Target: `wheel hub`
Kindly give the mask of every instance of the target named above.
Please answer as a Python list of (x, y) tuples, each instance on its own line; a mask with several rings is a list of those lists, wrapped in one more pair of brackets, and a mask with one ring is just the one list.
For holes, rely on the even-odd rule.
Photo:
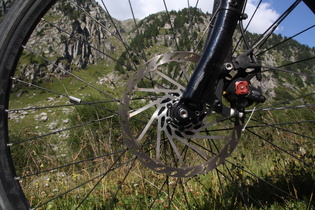
[(204, 111), (204, 112), (192, 110), (187, 107), (183, 104), (178, 102), (176, 102), (173, 104), (169, 103), (167, 106), (168, 111), (166, 113), (167, 117), (167, 121), (166, 123), (174, 130), (176, 130), (181, 133), (188, 135), (192, 135), (196, 132), (194, 131), (200, 129), (204, 124), (203, 120), (207, 114), (208, 113)]

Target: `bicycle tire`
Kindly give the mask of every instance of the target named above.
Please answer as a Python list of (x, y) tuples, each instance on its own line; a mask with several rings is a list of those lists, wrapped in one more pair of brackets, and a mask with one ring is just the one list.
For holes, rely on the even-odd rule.
[[(32, 181), (27, 180), (29, 175), (28, 173), (18, 171), (20, 166), (15, 163), (21, 160), (15, 156), (20, 150), (11, 149), (15, 146), (23, 148), (22, 146), (25, 140), (30, 140), (31, 143), (34, 134), (28, 134), (29, 138), (22, 137), (16, 142), (15, 139), (12, 140), (8, 133), (12, 132), (11, 129), (16, 129), (12, 119), (9, 119), (9, 114), (11, 112), (17, 111), (17, 112), (25, 111), (25, 106), (17, 106), (21, 108), (10, 108), (12, 96), (10, 96), (12, 90), (11, 87), (14, 82), (20, 83), (21, 81), (17, 78), (14, 77), (15, 70), (23, 51), (28, 51), (36, 57), (41, 58), (46, 65), (53, 65), (53, 64), (48, 64), (44, 57), (41, 57), (40, 53), (36, 53), (27, 47), (27, 42), (35, 28), (39, 24), (40, 21), (45, 21), (42, 24), (53, 25), (53, 23), (45, 20), (40, 20), (54, 4), (56, 0), (16, 0), (0, 26), (0, 78), (1, 78), (1, 84), (0, 84), (0, 207), (4, 209), (29, 209), (35, 207), (36, 208), (46, 207), (52, 203), (51, 207), (57, 207), (53, 205), (63, 205), (62, 202), (55, 204), (53, 200), (49, 203), (38, 198), (41, 192), (39, 192), (35, 200), (38, 199), (36, 204), (33, 203), (33, 198), (30, 197), (30, 194), (25, 196), (25, 190), (31, 190), (28, 187), (31, 186), (36, 189), (36, 183), (40, 181), (37, 180), (47, 179), (47, 175), (44, 175), (40, 178), (35, 177)], [(154, 174), (144, 175), (139, 182), (132, 181), (128, 183), (125, 181), (130, 176), (130, 171), (135, 168), (134, 160), (137, 157), (127, 154), (127, 148), (122, 146), (115, 151), (106, 153), (112, 160), (108, 162), (104, 161), (106, 156), (105, 157), (101, 155), (97, 159), (92, 159), (96, 157), (91, 157), (87, 155), (82, 161), (92, 160), (91, 165), (97, 165), (98, 161), (104, 163), (99, 165), (105, 168), (107, 167), (106, 171), (97, 175), (104, 178), (118, 167), (127, 166), (122, 170), (126, 175), (122, 175), (117, 181), (115, 178), (116, 185), (113, 187), (115, 189), (117, 188), (117, 191), (114, 190), (106, 193), (104, 195), (107, 195), (110, 198), (104, 197), (104, 200), (103, 204), (97, 204), (94, 208), (131, 208), (132, 204), (124, 203), (124, 196), (118, 197), (117, 194), (127, 194), (125, 196), (127, 196), (128, 193), (137, 192), (139, 191), (128, 190), (126, 191), (120, 192), (120, 188), (129, 187), (131, 190), (138, 187), (138, 185), (146, 185), (148, 183), (157, 188), (155, 191), (147, 186), (152, 191), (152, 195), (150, 193), (139, 196), (146, 201), (147, 198), (147, 208), (154, 208), (156, 204), (157, 206), (156, 208), (161, 208), (167, 206), (167, 208), (172, 208), (182, 201), (174, 203), (173, 193), (174, 195), (179, 192), (182, 200), (183, 199), (187, 208), (206, 208), (208, 203), (211, 203), (208, 199), (211, 200), (211, 196), (204, 198), (206, 201), (204, 203), (201, 201), (198, 202), (192, 198), (187, 198), (188, 193), (193, 193), (193, 188), (190, 188), (190, 185), (184, 183), (182, 180), (187, 180), (187, 183), (190, 178), (186, 179), (173, 179), (167, 176), (163, 178), (162, 184), (159, 182), (159, 176), (152, 172)], [(251, 208), (251, 206), (257, 205), (258, 208), (265, 208), (265, 204), (262, 203), (264, 198), (252, 198), (252, 194), (248, 192), (244, 192), (249, 188), (242, 188), (237, 186), (238, 181), (242, 180), (245, 176), (242, 176), (243, 173), (247, 174), (248, 177), (253, 177), (252, 179), (247, 179), (255, 184), (260, 185), (259, 184), (269, 187), (276, 192), (280, 188), (280, 195), (288, 197), (288, 199), (296, 200), (301, 206), (314, 207), (314, 201), (311, 201), (308, 203), (304, 199), (294, 195), (289, 190), (292, 188), (287, 189), (284, 186), (278, 187), (277, 184), (273, 184), (272, 181), (268, 181), (269, 177), (265, 174), (263, 177), (259, 172), (254, 172), (245, 165), (237, 165), (242, 164), (241, 162), (231, 163), (229, 158), (226, 162), (223, 159), (218, 161), (213, 165), (218, 166), (220, 161), (220, 164), (223, 164), (222, 169), (212, 168), (214, 171), (212, 175), (218, 180), (223, 179), (227, 180), (238, 193), (234, 194), (234, 202), (241, 204), (238, 207), (242, 208), (244, 206)], [(285, 130), (289, 130), (288, 135), (295, 135), (297, 133), (297, 138), (303, 138), (302, 142), (307, 142), (309, 147), (315, 145), (305, 139), (314, 139), (311, 129), (306, 135), (294, 130), (293, 128), (281, 127), (282, 124), (288, 124), (286, 122), (276, 121), (274, 123), (260, 121), (259, 117), (250, 122), (255, 122), (253, 126), (247, 128), (249, 134), (246, 135), (252, 134), (253, 139), (256, 136), (261, 140), (261, 144), (270, 144), (270, 147), (277, 151), (279, 146), (280, 150), (277, 152), (288, 156), (287, 159), (298, 161), (297, 165), (291, 167), (298, 167), (299, 164), (300, 168), (306, 167), (311, 170), (314, 169), (314, 164), (310, 163), (314, 154), (311, 153), (309, 155), (308, 150), (306, 154), (302, 151), (300, 155), (306, 158), (296, 158), (297, 156), (296, 154), (288, 149), (282, 149), (286, 151), (281, 150), (281, 146), (274, 144), (261, 136), (259, 133), (256, 133), (255, 127), (273, 127), (278, 126), (269, 130), (280, 130), (281, 132), (287, 132)], [(106, 89), (107, 92), (105, 93), (110, 95), (109, 98), (107, 95), (103, 97), (106, 99), (109, 106), (109, 108), (103, 105), (103, 107), (100, 108), (101, 105), (97, 105), (93, 100), (85, 102), (85, 100), (81, 101), (81, 98), (71, 95), (67, 95), (68, 91), (71, 92), (70, 88), (65, 88), (66, 92), (61, 94), (62, 97), (73, 101), (70, 103), (78, 105), (77, 107), (84, 106), (84, 103), (87, 103), (87, 106), (98, 110), (97, 113), (104, 114), (103, 118), (96, 116), (97, 118), (93, 122), (99, 123), (99, 120), (118, 115), (118, 109), (115, 112), (112, 104), (117, 103), (116, 94), (112, 94), (111, 91), (120, 90), (120, 87), (117, 87), (119, 85), (113, 84), (114, 89)], [(142, 54), (145, 53), (145, 50), (138, 50), (135, 45), (127, 41), (121, 41), (125, 38), (119, 37), (120, 35), (119, 33), (115, 34), (117, 40), (120, 40), (121, 44), (120, 50), (126, 48), (130, 49), (129, 54), (126, 54), (133, 58), (133, 60), (130, 65), (134, 65), (130, 67), (129, 64), (125, 64), (121, 65), (123, 69), (129, 68), (135, 70), (135, 71), (141, 68), (140, 62), (143, 65), (145, 62), (147, 65), (152, 65), (152, 61), (147, 61), (150, 57)], [(89, 168), (83, 168), (81, 172), (77, 172), (77, 170), (73, 169), (73, 173), (68, 174), (62, 170), (54, 169), (53, 164), (49, 167), (44, 164), (54, 161), (48, 159), (53, 159), (56, 158), (53, 154), (52, 157), (49, 157), (49, 150), (46, 150), (45, 146), (43, 149), (46, 150), (48, 156), (47, 161), (43, 161), (44, 165), (42, 168), (40, 164), (43, 162), (37, 161), (38, 168), (34, 170), (33, 174), (43, 171), (43, 175), (46, 169), (49, 173), (55, 173), (55, 171), (58, 171), (56, 176), (63, 176), (63, 173), (67, 174), (67, 178), (75, 182), (78, 180), (75, 176), (82, 178), (79, 174), (88, 171)], [(130, 83), (129, 87), (134, 88), (141, 82), (144, 84), (159, 84), (159, 81), (164, 81), (167, 87), (173, 87), (175, 83), (169, 79), (164, 80), (155, 78), (154, 75), (150, 75), (148, 80), (148, 78), (142, 75), (142, 77), (138, 75), (138, 82), (133, 83), (134, 81), (133, 79)], [(131, 130), (125, 129), (123, 133), (132, 133), (138, 131), (138, 126), (147, 125), (147, 122), (141, 122), (150, 119), (148, 116), (143, 118), (141, 116), (135, 122), (130, 122), (126, 123), (127, 118), (123, 118), (122, 123), (127, 126), (131, 125), (134, 126)], [(310, 118), (311, 115), (314, 114), (311, 104), (307, 104), (303, 108), (309, 113), (309, 117), (306, 116), (305, 119), (301, 119), (298, 123), (290, 122), (291, 125), (292, 123), (297, 127), (304, 120), (311, 124), (307, 124), (308, 128), (313, 126), (314, 119)], [(54, 129), (46, 128), (47, 135), (51, 133), (63, 133), (65, 128), (61, 124), (59, 129), (54, 128)], [(30, 91), (34, 91), (36, 89), (35, 85), (45, 88), (45, 85), (41, 86), (41, 83), (33, 84), (33, 82), (26, 82)], [(96, 50), (100, 55), (102, 52), (95, 46), (92, 46), (86, 42), (86, 40), (80, 41), (87, 46), (87, 50)], [(147, 94), (147, 98), (145, 97), (132, 107), (137, 107), (138, 104), (140, 104), (139, 110), (144, 106), (142, 103), (147, 98), (153, 98), (151, 93)], [(308, 101), (312, 101), (313, 93), (304, 94), (296, 98), (302, 98)], [(116, 55), (113, 59), (110, 57), (116, 53), (110, 54), (103, 56), (120, 63), (120, 57)], [(231, 201), (226, 201), (226, 203), (213, 204), (214, 207), (220, 208), (220, 205), (226, 205), (224, 207), (235, 205), (230, 203)], [(84, 125), (90, 124), (89, 120), (86, 121), (78, 119), (78, 122), (81, 121), (73, 126)], [(165, 171), (165, 166), (154, 166), (153, 171), (156, 170), (158, 172)], [(57, 28), (56, 30), (68, 37), (65, 29), (60, 28), (58, 26), (51, 26)], [(154, 66), (157, 69), (167, 66), (171, 59), (166, 62), (165, 60), (161, 65)], [(81, 186), (78, 183), (73, 189), (66, 190), (67, 195), (64, 196), (66, 200), (68, 194), (71, 194), (72, 191), (75, 191), (77, 186)], [(81, 201), (86, 201), (86, 198), (80, 200), (78, 199), (74, 203), (78, 208), (81, 207)], [(171, 15), (165, 17), (169, 18), (170, 31), (174, 30), (172, 23)], [(94, 190), (97, 185), (91, 187), (91, 190), (87, 190), (86, 197), (88, 197)], [(305, 1), (310, 9), (314, 8), (315, 3), (312, 3), (310, 1)], [(194, 64), (191, 64), (191, 61), (183, 59), (182, 60), (187, 67)], [(182, 50), (190, 51), (186, 49), (176, 49), (175, 56), (179, 54), (184, 55), (184, 53), (176, 52)], [(30, 145), (29, 148), (34, 147), (34, 150), (38, 149), (42, 149), (39, 145)], [(146, 177), (152, 176), (153, 178), (154, 182), (150, 183)], [(262, 107), (261, 110), (269, 111), (273, 109), (268, 107)], [(119, 83), (118, 80), (112, 81), (109, 77), (107, 81), (111, 83)], [(45, 134), (37, 135), (40, 139), (45, 139)], [(112, 119), (111, 125), (117, 126), (116, 121)], [(110, 19), (108, 23), (111, 23), (113, 28), (117, 27)], [(224, 189), (218, 191), (223, 191), (217, 194), (223, 197)], [(92, 87), (92, 85), (87, 81), (88, 83), (84, 83), (87, 87)], [(131, 91), (124, 94), (129, 96), (134, 93)], [(117, 137), (117, 143), (121, 143), (121, 137)], [(173, 166), (178, 164), (178, 160), (172, 162)], [(78, 7), (82, 14), (85, 14), (85, 11)], [(71, 75), (73, 73), (68, 71), (64, 75)], [(141, 48), (145, 43), (138, 43), (138, 45)], [(47, 158), (44, 153), (41, 157), (41, 159)], [(179, 191), (192, 190), (192, 191), (187, 193)], [(133, 31), (135, 37), (139, 31)], [(281, 100), (290, 104), (290, 100)], [(210, 132), (219, 133), (219, 129)], [(188, 175), (197, 175), (190, 171)], [(54, 146), (54, 142), (49, 143), (49, 146)], [(145, 148), (146, 146), (145, 141), (141, 147)], [(219, 144), (212, 144), (212, 147), (219, 146)], [(60, 90), (55, 87), (55, 89), (52, 88), (51, 91)], [(207, 190), (212, 190), (205, 187), (206, 190), (202, 192), (209, 192)], [(25, 182), (28, 184), (23, 183), (21, 184), (21, 180), (26, 180)], [(295, 108), (301, 105), (291, 105)], [(176, 154), (173, 154), (173, 159), (176, 159)], [(74, 35), (69, 39), (76, 39)], [(138, 74), (145, 74), (138, 70)], [(305, 150), (305, 148), (301, 146), (299, 149)], [(185, 82), (180, 80), (181, 84), (185, 84)], [(307, 192), (309, 196), (313, 191)], [(123, 161), (121, 160), (122, 155), (125, 159)], [(164, 57), (167, 57), (168, 54), (163, 54)], [(67, 165), (61, 161), (58, 163)], [(198, 180), (198, 178), (192, 178), (192, 180)], [(223, 185), (223, 182), (219, 181), (219, 184)], [(134, 59), (133, 56), (137, 55), (138, 57)], [(224, 128), (227, 129), (226, 124), (224, 128), (220, 128), (224, 130)], [(53, 199), (56, 197), (56, 201), (58, 197), (54, 195)], [(103, 166), (108, 163), (110, 166)], [(283, 107), (289, 109), (290, 106)], [(205, 132), (208, 136), (213, 136)], [(238, 152), (242, 151), (242, 146)], [(82, 163), (78, 163), (80, 168)], [(162, 58), (157, 58), (157, 60), (161, 60)], [(57, 184), (57, 178), (54, 177)], [(246, 185), (245, 182), (239, 182)], [(128, 110), (127, 114), (132, 111)], [(45, 194), (48, 198), (50, 195)], [(159, 93), (155, 93), (158, 97)], [(65, 101), (64, 105), (68, 105)], [(293, 149), (289, 145), (288, 148)], [(172, 153), (176, 153), (175, 149)], [(227, 166), (229, 163), (231, 166), (229, 167)], [(100, 178), (100, 182), (104, 179)], [(174, 78), (179, 75), (174, 75)], [(41, 100), (46, 101), (46, 98)], [(149, 109), (148, 111), (155, 112)], [(61, 110), (60, 113), (65, 113)], [(109, 134), (111, 129), (108, 129)], [(198, 185), (201, 188), (202, 184)], [(63, 84), (61, 81), (59, 85)], [(143, 96), (141, 94), (136, 96)], [(33, 132), (31, 129), (29, 133)], [(240, 158), (235, 156), (233, 158)], [(143, 161), (146, 163), (150, 161)], [(142, 166), (135, 166), (141, 168)], [(138, 171), (133, 173), (140, 173)], [(168, 174), (171, 176), (175, 174)], [(142, 190), (145, 191), (146, 188), (144, 188)], [(255, 179), (257, 182), (252, 181)], [(101, 24), (100, 27), (104, 27)], [(110, 31), (109, 34), (113, 34)], [(93, 81), (93, 84), (97, 82)], [(55, 106), (52, 103), (51, 106)], [(276, 107), (275, 110), (280, 107)], [(143, 114), (147, 114), (144, 111)], [(59, 114), (60, 116), (65, 114)], [(273, 119), (271, 117), (268, 120)], [(220, 122), (220, 120), (214, 120)], [(98, 148), (94, 148), (96, 151)], [(140, 171), (144, 171), (143, 168)], [(270, 172), (276, 171), (276, 169)], [(109, 178), (113, 178), (110, 175)], [(50, 180), (46, 184), (49, 184)], [(65, 206), (59, 208), (65, 208)], [(40, 113), (41, 109), (38, 110)], [(114, 48), (111, 46), (109, 48)], [(164, 74), (161, 69), (162, 74)], [(58, 111), (56, 111), (58, 116)], [(262, 118), (267, 116), (262, 116)], [(25, 133), (27, 133), (27, 128)], [(83, 150), (84, 148), (79, 148)], [(17, 175), (17, 170), (19, 174)], [(107, 195), (108, 193), (112, 195)], [(312, 78), (312, 75), (309, 76)], [(151, 132), (154, 134), (154, 131)], [(308, 182), (310, 179), (307, 179)], [(79, 156), (79, 152), (77, 154)], [(26, 126), (25, 127), (29, 126), (29, 125)]]
[[(16, 65), (16, 61), (14, 57), (18, 57), (21, 52), (21, 46), (30, 34), (38, 21), (37, 17), (43, 15), (52, 4), (53, 1), (16, 1), (9, 14), (8, 13), (6, 19), (1, 22), (2, 29), (0, 33), (1, 35), (0, 44), (1, 48), (0, 52), (1, 58), (0, 62), (1, 64), (1, 76), (2, 80), (1, 85), (1, 101), (7, 101), (7, 99), (3, 93), (7, 91), (8, 83), (6, 83), (4, 78), (10, 78), (10, 72), (6, 69), (12, 69)], [(0, 195), (1, 199), (0, 206), (4, 209), (28, 209), (29, 207), (23, 192), (22, 192), (18, 182), (11, 178), (16, 177), (14, 168), (10, 156), (10, 152), (7, 147), (8, 142), (3, 140), (9, 137), (3, 137), (8, 135), (7, 131), (1, 130), (1, 154), (1, 186)], [(7, 126), (4, 109), (4, 104), (1, 105), (1, 124), (3, 128)], [(6, 63), (2, 62), (7, 59)]]

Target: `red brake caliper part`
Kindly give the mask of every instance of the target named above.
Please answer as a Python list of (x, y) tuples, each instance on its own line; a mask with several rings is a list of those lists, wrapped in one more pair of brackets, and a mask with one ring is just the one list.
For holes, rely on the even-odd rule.
[(235, 82), (235, 93), (238, 95), (244, 95), (249, 93), (249, 85), (247, 81), (239, 81)]

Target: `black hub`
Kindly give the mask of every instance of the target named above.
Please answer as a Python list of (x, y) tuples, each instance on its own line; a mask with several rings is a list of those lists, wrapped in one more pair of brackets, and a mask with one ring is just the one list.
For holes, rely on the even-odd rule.
[(172, 103), (167, 104), (168, 111), (167, 113), (168, 117), (166, 121), (170, 125), (175, 129), (181, 132), (190, 131), (190, 132), (195, 129), (199, 129), (203, 124), (203, 120), (204, 118), (207, 114), (207, 112), (198, 110), (196, 109), (192, 109), (186, 105), (182, 102), (177, 102), (173, 104), (170, 104)]

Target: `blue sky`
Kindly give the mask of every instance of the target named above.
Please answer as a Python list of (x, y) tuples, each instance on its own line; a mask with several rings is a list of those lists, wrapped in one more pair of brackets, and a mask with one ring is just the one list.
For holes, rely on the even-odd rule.
[[(121, 20), (128, 19), (132, 17), (129, 5), (129, 1), (132, 3), (135, 17), (141, 19), (152, 13), (153, 13), (165, 10), (165, 8), (162, 0), (115, 0), (117, 1), (109, 0), (103, 0), (112, 16)], [(270, 26), (270, 24), (278, 18), (284, 11), (284, 7), (289, 7), (296, 0), (263, 0), (254, 23), (249, 29), (250, 32), (261, 33)], [(315, 16), (311, 11), (305, 12), (305, 7), (304, 3), (301, 3), (282, 25), (278, 27), (276, 33), (280, 33), (285, 36), (290, 37), (303, 30), (315, 24)], [(165, 0), (169, 10), (179, 10), (187, 6), (189, 1), (190, 6), (194, 6), (197, 0)], [(303, 44), (306, 44), (315, 48), (315, 27), (306, 33), (295, 38), (297, 40)], [(198, 7), (205, 11), (212, 12), (212, 0), (199, 0)], [(254, 11), (259, 0), (248, 0), (248, 6), (246, 11), (249, 15)], [(99, 2), (102, 0), (96, 0)]]
[[(315, 24), (315, 15), (308, 9), (304, 3), (300, 3), (297, 7), (288, 17), (283, 23), (280, 27), (280, 31), (279, 29), (278, 32), (284, 35), (289, 37), (294, 35), (307, 28)], [(310, 46), (315, 47), (315, 27), (305, 33), (300, 35), (295, 38), (293, 38), (303, 44), (306, 44)], [(283, 8), (284, 4), (287, 7), (291, 5), (294, 1), (292, 0), (269, 0), (271, 8), (272, 8), (280, 14), (284, 12)]]

